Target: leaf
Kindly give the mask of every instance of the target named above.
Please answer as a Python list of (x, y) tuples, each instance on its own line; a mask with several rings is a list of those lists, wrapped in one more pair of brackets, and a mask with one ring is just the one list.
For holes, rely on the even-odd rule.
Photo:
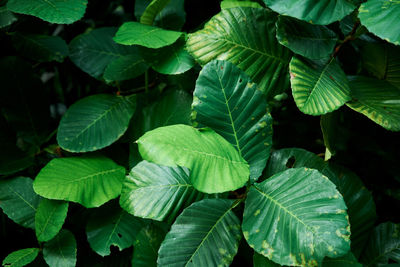
[(223, 137), (237, 149), (239, 153), (250, 165), (250, 178), (254, 181), (260, 176), (267, 162), (272, 142), (272, 119), (267, 110), (267, 103), (265, 97), (257, 87), (244, 72), (228, 61), (212, 61), (204, 66), (197, 80), (194, 93), (193, 110), (193, 119), (203, 127), (210, 127)]
[(114, 41), (120, 44), (127, 45), (138, 45), (150, 48), (159, 48), (173, 44), (182, 34), (182, 32), (172, 31), (152, 26), (146, 25), (136, 22), (126, 22), (119, 28), (114, 38)]
[(39, 253), (39, 249), (37, 248), (25, 248), (27, 249), (22, 249), (11, 253), (3, 260), (2, 265), (6, 267), (21, 267), (26, 265), (30, 263), (35, 260)]
[(140, 23), (148, 25), (153, 25), (154, 20), (156, 17), (165, 7), (170, 1), (171, 0), (152, 0), (151, 2), (146, 8), (140, 19)]
[(137, 54), (131, 54), (118, 58), (114, 60), (109, 64), (107, 66), (104, 72), (104, 79), (111, 81), (117, 81), (128, 80), (139, 76), (145, 72), (148, 68), (147, 64), (141, 55)]
[(395, 87), (386, 81), (360, 76), (351, 76), (349, 79), (353, 100), (345, 105), (349, 106), (352, 109), (366, 116), (373, 121), (388, 130), (395, 131), (400, 131), (400, 90)]
[(256, 252), (254, 252), (253, 259), (253, 267), (279, 267), (282, 265), (276, 264), (276, 263), (272, 261), (260, 254)]
[(349, 84), (345, 74), (334, 58), (325, 64), (321, 62), (313, 61), (306, 61), (299, 58), (293, 57), (289, 67), (291, 75), (291, 83), (293, 96), (297, 106), (303, 113), (311, 115), (319, 115), (334, 111), (350, 100), (351, 100)]
[(174, 44), (158, 49), (149, 49), (143, 48), (141, 51), (143, 52), (143, 56), (146, 60), (152, 67), (156, 71), (162, 74), (168, 74), (172, 75), (181, 74), (191, 69), (195, 64), (195, 62), (191, 55), (185, 50), (185, 42), (183, 38), (179, 38)]
[(46, 262), (49, 266), (56, 267), (72, 267), (76, 266), (77, 246), (75, 238), (73, 234), (67, 230), (62, 229), (53, 239), (48, 242), (44, 244), (43, 252), (43, 256)]
[(205, 193), (217, 193), (235, 190), (243, 186), (249, 178), (249, 167), (247, 163), (231, 145), (222, 137), (210, 129), (197, 130), (189, 126), (183, 125), (173, 125), (171, 126), (161, 127), (146, 133), (137, 142), (139, 145), (139, 151), (143, 159), (159, 164), (169, 166), (184, 166), (190, 169), (190, 178), (191, 182), (196, 189)]
[(283, 16), (279, 16), (276, 24), (277, 30), (277, 38), (280, 44), (285, 46), (295, 53), (310, 59), (320, 59), (325, 58), (333, 52), (338, 38), (335, 32), (324, 26), (310, 24), (302, 21)]
[(86, 97), (73, 104), (67, 111), (62, 118), (58, 129), (57, 140), (60, 146), (64, 149), (71, 152), (85, 152), (98, 150), (110, 145), (120, 138), (128, 128), (130, 120), (134, 112), (136, 104), (136, 99), (112, 95), (100, 94)]
[(362, 267), (363, 265), (359, 263), (358, 262), (355, 256), (351, 252), (342, 257), (336, 258), (325, 258), (323, 262), (323, 267), (335, 267), (339, 266), (344, 267)]
[(19, 33), (18, 32), (13, 35), (13, 39), (14, 45), (17, 51), (24, 56), (30, 58), (39, 62), (48, 62), (52, 61), (63, 62), (64, 59), (69, 53), (67, 44), (64, 40), (57, 36), (50, 36), (33, 34)]
[(85, 12), (88, 1), (86, 0), (71, 0), (67, 1), (53, 0), (48, 0), (44, 1), (38, 0), (29, 0), (25, 1), (15, 0), (9, 0), (7, 4), (7, 8), (11, 11), (18, 13), (35, 16), (43, 20), (51, 23), (66, 24), (70, 24), (82, 18)]
[(270, 8), (274, 11), (281, 14), (297, 18), (308, 22), (313, 24), (326, 25), (336, 21), (340, 20), (353, 11), (357, 7), (351, 1), (345, 0), (334, 0), (336, 1), (328, 0), (263, 0), (266, 6)]
[[(131, 58), (135, 56), (132, 65), (139, 64), (140, 69), (143, 66), (136, 60), (140, 55), (137, 47), (131, 47), (119, 45), (113, 41), (113, 37), (117, 30), (117, 28), (109, 27), (93, 29), (92, 31), (79, 35), (72, 40), (69, 45), (70, 53), (70, 58), (75, 65), (90, 75), (96, 78), (101, 78), (105, 70), (107, 70), (107, 78), (110, 79), (115, 77), (120, 78), (114, 72), (118, 71), (113, 68), (121, 67), (124, 72), (119, 75), (123, 78), (129, 77), (126, 72), (133, 66), (129, 65)], [(129, 78), (134, 78), (136, 74), (141, 72), (139, 70), (135, 70)], [(113, 64), (113, 67), (108, 65)]]
[(87, 208), (97, 207), (114, 198), (120, 194), (125, 173), (125, 169), (107, 158), (100, 156), (95, 157), (83, 156), (82, 157), (58, 158), (51, 160), (45, 167), (41, 169), (34, 182), (34, 189), (36, 193), (46, 198), (58, 200), (65, 200), (79, 203)]
[(254, 184), (250, 189), (246, 200), (242, 227), (244, 236), (251, 247), (257, 252), (282, 265), (309, 266), (315, 266), (322, 262), (324, 256), (338, 257), (347, 253), (350, 247), (350, 227), (346, 210), (346, 206), (341, 195), (336, 189), (335, 185), (319, 172), (315, 170), (303, 168), (294, 168), (277, 174), (263, 182)]
[(134, 247), (132, 261), (132, 266), (139, 267), (157, 267), (157, 263), (158, 251), (161, 244), (165, 236), (164, 231), (160, 229), (160, 228), (150, 224), (151, 225), (144, 226), (139, 233), (138, 233), (134, 242)]
[(12, 220), (16, 223), (24, 227), (35, 229), (34, 219), (35, 221), (35, 214), (40, 198), (33, 190), (32, 184), (33, 182), (30, 178), (24, 177), (16, 177), (16, 178), (5, 180), (0, 181), (0, 206), (5, 214)]
[[(131, 246), (133, 243), (137, 234), (142, 228), (143, 224), (140, 220), (129, 214), (117, 207), (112, 205), (107, 205), (97, 210), (96, 210), (88, 222), (86, 229), (87, 237), (89, 243), (92, 249), (98, 254), (102, 256), (110, 255), (111, 252), (110, 247), (115, 246), (122, 250)], [(107, 216), (103, 215), (107, 214)]]
[(233, 200), (221, 199), (206, 199), (195, 203), (185, 209), (172, 226), (161, 245), (157, 262), (159, 266), (229, 266), (238, 250), (239, 242), (241, 238), (240, 227), (240, 221), (235, 215), (232, 210)]
[(358, 16), (362, 24), (371, 32), (381, 38), (387, 41), (395, 44), (400, 46), (400, 32), (397, 30), (400, 26), (400, 22), (398, 19), (400, 15), (400, 2), (396, 1), (378, 0), (370, 0), (360, 5)]
[(230, 0), (223, 0), (225, 1), (221, 1), (220, 7), (221, 5), (221, 10), (224, 9), (226, 9), (238, 7), (246, 7), (259, 8), (263, 8), (259, 3), (250, 1)]
[(17, 21), (17, 19), (12, 12), (9, 11), (6, 6), (2, 6), (1, 8), (0, 6), (0, 28), (2, 28), (6, 27), (10, 25), (16, 21)]
[(68, 202), (57, 201), (53, 200), (46, 199), (42, 199), (38, 206), (37, 211), (35, 215), (35, 230), (38, 241), (43, 242), (48, 241), (58, 234), (66, 218), (68, 210)]
[(170, 167), (162, 166), (152, 163), (146, 161), (142, 161), (134, 167), (126, 178), (123, 187), (120, 200), (121, 207), (130, 213), (138, 217), (146, 218), (160, 221), (165, 220), (172, 221), (183, 208), (204, 197), (204, 195), (196, 191), (190, 183), (189, 178), (189, 170), (184, 167)]
[(240, 7), (223, 10), (206, 23), (204, 29), (189, 35), (187, 43), (187, 49), (202, 66), (215, 59), (229, 61), (237, 66), (248, 74), (252, 80), (258, 84), (261, 91), (271, 97), (284, 91), (289, 85), (288, 81), (287, 68), (291, 54), (289, 50), (279, 44), (276, 38), (275, 27), (276, 15), (266, 9)]
[(391, 222), (387, 222), (379, 225), (375, 228), (367, 244), (363, 254), (361, 258), (361, 262), (368, 266), (381, 266), (388, 263), (390, 259), (398, 263), (400, 262), (400, 225)]

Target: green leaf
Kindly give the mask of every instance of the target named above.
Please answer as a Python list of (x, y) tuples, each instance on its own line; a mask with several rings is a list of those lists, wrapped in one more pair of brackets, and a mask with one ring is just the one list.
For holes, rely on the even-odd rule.
[(342, 257), (336, 258), (325, 258), (323, 262), (323, 267), (338, 267), (336, 266), (345, 267), (362, 267), (363, 265), (359, 263), (358, 262), (355, 256), (351, 252)]
[(256, 184), (251, 187), (246, 200), (242, 227), (244, 236), (251, 247), (257, 251), (275, 262), (283, 265), (308, 266), (315, 266), (321, 262), (325, 256), (338, 257), (347, 253), (350, 247), (350, 227), (346, 210), (346, 206), (341, 195), (336, 189), (335, 185), (319, 172), (315, 170), (303, 168), (295, 168), (277, 174), (262, 183)]
[(254, 181), (260, 176), (267, 162), (272, 142), (272, 119), (267, 110), (267, 103), (265, 97), (257, 87), (244, 72), (228, 61), (212, 61), (204, 66), (197, 80), (194, 93), (193, 110), (193, 119), (203, 127), (210, 127), (223, 137), (237, 149), (239, 153), (250, 165), (250, 178)]
[(139, 267), (157, 267), (157, 263), (158, 251), (163, 240), (165, 236), (165, 232), (158, 227), (151, 224), (143, 227), (141, 231), (137, 235), (133, 245), (134, 247), (132, 261), (132, 266)]
[(39, 253), (39, 249), (37, 248), (25, 248), (27, 249), (23, 249), (16, 251), (15, 251), (10, 254), (3, 260), (2, 265), (6, 267), (22, 267), (34, 261), (36, 257), (37, 257)]
[(9, 11), (6, 6), (2, 6), (1, 8), (0, 6), (0, 28), (2, 28), (6, 27), (10, 25), (16, 21), (17, 21), (17, 19), (12, 12)]
[(66, 24), (70, 24), (82, 18), (85, 12), (88, 1), (86, 0), (71, 0), (67, 1), (59, 0), (48, 0), (44, 1), (38, 0), (29, 0), (25, 1), (15, 0), (9, 0), (7, 4), (7, 8), (11, 11), (18, 13), (35, 16), (41, 19), (51, 23)]
[(311, 115), (319, 115), (334, 111), (351, 99), (350, 94), (350, 90), (347, 78), (344, 72), (334, 58), (328, 61), (326, 64), (320, 61), (308, 61), (293, 57), (290, 63), (290, 67), (291, 83), (293, 96), (297, 106), (303, 113)]
[(262, 0), (266, 5), (273, 10), (281, 14), (297, 18), (306, 21), (310, 23), (322, 25), (326, 25), (336, 21), (340, 20), (353, 11), (357, 7), (351, 1), (345, 0), (334, 0), (336, 1), (328, 0)]
[[(70, 53), (70, 57), (73, 63), (85, 72), (96, 78), (101, 78), (107, 67), (107, 78), (110, 79), (115, 77), (120, 78), (125, 78), (129, 77), (127, 71), (138, 64), (137, 67), (142, 68), (142, 65), (136, 60), (140, 55), (139, 50), (135, 47), (124, 46), (116, 44), (112, 39), (118, 28), (108, 27), (104, 28), (99, 28), (83, 34), (79, 35), (73, 39), (69, 45)], [(141, 71), (135, 70), (129, 78), (133, 78)], [(118, 66), (123, 72), (119, 76), (115, 73)], [(133, 63), (131, 61), (132, 57), (134, 57)], [(108, 67), (111, 62), (113, 66)]]
[(50, 161), (45, 167), (41, 169), (34, 182), (34, 191), (45, 198), (60, 200), (65, 200), (79, 203), (88, 208), (100, 206), (111, 199), (115, 198), (120, 194), (125, 173), (125, 169), (107, 158), (100, 156), (95, 157), (83, 156), (84, 157), (61, 158), (57, 158)]
[(131, 54), (118, 58), (114, 60), (109, 64), (107, 66), (104, 72), (104, 76), (103, 76), (105, 80), (114, 81), (119, 81), (131, 79), (139, 76), (145, 72), (148, 68), (147, 64), (141, 55), (137, 54)]
[(57, 201), (53, 200), (46, 199), (42, 199), (38, 206), (37, 211), (35, 217), (35, 230), (38, 241), (43, 242), (48, 241), (58, 234), (61, 228), (64, 223), (68, 210), (68, 202)]
[(152, 0), (151, 2), (146, 8), (140, 19), (140, 23), (148, 25), (153, 25), (154, 20), (156, 17), (165, 7), (170, 1), (171, 0)]
[(373, 234), (372, 234), (361, 258), (361, 262), (368, 266), (381, 266), (388, 263), (390, 259), (399, 263), (400, 261), (400, 225), (391, 222), (387, 222), (379, 225), (375, 228)]
[(221, 6), (221, 10), (224, 9), (226, 9), (238, 7), (246, 7), (259, 8), (263, 8), (259, 3), (250, 1), (227, 0), (223, 0), (220, 5)]
[(72, 105), (67, 111), (62, 118), (58, 129), (57, 140), (60, 146), (64, 149), (71, 152), (85, 152), (98, 150), (110, 145), (120, 138), (128, 128), (130, 120), (133, 115), (136, 105), (136, 99), (112, 95), (101, 94), (99, 95), (93, 95), (82, 99)]
[(126, 22), (119, 28), (114, 38), (114, 41), (120, 44), (127, 45), (138, 45), (150, 48), (159, 48), (173, 44), (182, 34), (182, 32), (172, 31), (148, 25), (146, 25), (136, 22)]
[(158, 49), (147, 49), (143, 48), (141, 51), (143, 52), (143, 56), (146, 60), (152, 67), (156, 71), (162, 74), (167, 74), (174, 75), (183, 73), (187, 71), (192, 68), (195, 64), (195, 62), (191, 55), (185, 50), (185, 42), (183, 38), (179, 38), (178, 41), (171, 45)]
[(396, 1), (380, 0), (369, 0), (361, 5), (359, 9), (359, 17), (362, 24), (371, 32), (381, 38), (387, 41), (395, 44), (400, 46), (400, 33), (398, 30), (400, 27), (400, 23), (399, 19), (400, 13), (400, 2)]
[(34, 34), (19, 33), (15, 33), (13, 36), (14, 45), (17, 51), (24, 56), (30, 58), (39, 62), (48, 62), (53, 61), (63, 62), (64, 59), (69, 53), (67, 44), (64, 40), (57, 36), (38, 35)]
[(259, 8), (238, 7), (223, 10), (206, 23), (204, 29), (189, 35), (187, 43), (187, 49), (202, 66), (215, 59), (226, 60), (236, 65), (250, 76), (251, 79), (258, 84), (261, 90), (271, 97), (284, 91), (289, 86), (287, 69), (291, 55), (290, 51), (283, 46), (279, 44), (275, 37), (276, 33), (275, 27), (276, 15), (268, 10)]
[(143, 159), (159, 164), (169, 166), (184, 166), (190, 169), (190, 178), (191, 182), (196, 189), (202, 192), (209, 193), (217, 193), (235, 190), (243, 186), (249, 178), (249, 167), (247, 163), (240, 155), (237, 150), (222, 137), (210, 129), (197, 130), (189, 126), (183, 125), (173, 125), (171, 126), (161, 127), (146, 133), (137, 141), (139, 145), (139, 151)]
[(131, 246), (132, 246), (136, 236), (143, 226), (143, 223), (138, 219), (115, 206), (111, 205), (107, 205), (97, 210), (96, 210), (88, 222), (86, 229), (87, 237), (89, 243), (92, 249), (98, 254), (102, 256), (110, 255), (111, 252), (110, 247), (115, 246), (122, 250)]
[(147, 218), (161, 221), (166, 219), (171, 222), (183, 208), (204, 197), (204, 195), (196, 191), (190, 183), (189, 178), (189, 170), (184, 167), (170, 167), (162, 166), (152, 163), (146, 161), (142, 161), (134, 167), (126, 178), (123, 187), (120, 200), (121, 207), (130, 213), (138, 217)]
[(158, 266), (229, 266), (238, 249), (240, 238), (241, 240), (240, 226), (240, 222), (232, 210), (233, 200), (221, 199), (206, 199), (195, 203), (185, 209), (172, 226), (169, 232), (162, 243), (159, 251)]
[(76, 265), (77, 250), (77, 246), (75, 238), (73, 234), (67, 230), (62, 229), (52, 240), (44, 244), (43, 252), (43, 256), (47, 264), (52, 267), (75, 267)]
[(32, 183), (33, 183), (32, 179), (24, 177), (16, 177), (16, 178), (0, 181), (0, 206), (5, 214), (12, 220), (16, 223), (21, 225), (21, 226), (34, 229), (35, 227), (35, 214), (40, 198), (33, 190)]
[(253, 259), (253, 267), (279, 267), (282, 265), (277, 264), (269, 259), (260, 254), (256, 252), (254, 252)]
[(353, 100), (347, 104), (350, 108), (366, 116), (373, 121), (388, 130), (395, 131), (400, 131), (400, 90), (388, 82), (372, 78), (360, 76), (351, 76), (349, 79)]
[(321, 59), (326, 57), (333, 53), (338, 38), (335, 32), (324, 26), (310, 24), (302, 21), (283, 16), (279, 16), (276, 26), (277, 28), (277, 38), (280, 44), (285, 46), (295, 53), (310, 59)]

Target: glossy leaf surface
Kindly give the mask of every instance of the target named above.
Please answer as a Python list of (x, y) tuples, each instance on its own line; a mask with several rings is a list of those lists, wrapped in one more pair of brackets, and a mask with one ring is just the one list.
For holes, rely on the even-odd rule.
[(68, 202), (58, 201), (47, 199), (42, 199), (38, 206), (37, 211), (35, 215), (35, 231), (38, 241), (43, 242), (48, 241), (58, 234), (66, 218), (68, 210)]
[(43, 252), (43, 256), (46, 262), (49, 266), (60, 267), (72, 267), (76, 266), (77, 256), (77, 246), (75, 238), (73, 234), (67, 230), (62, 229), (52, 240), (44, 244)]
[(11, 253), (3, 260), (2, 264), (3, 266), (18, 267), (22, 267), (30, 263), (35, 260), (39, 253), (39, 249), (37, 248), (25, 248), (27, 249), (22, 249)]

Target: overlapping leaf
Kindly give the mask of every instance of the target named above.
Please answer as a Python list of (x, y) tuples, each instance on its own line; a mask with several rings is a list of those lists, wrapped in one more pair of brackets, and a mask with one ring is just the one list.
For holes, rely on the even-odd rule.
[(142, 161), (131, 170), (130, 174), (126, 177), (122, 191), (120, 201), (121, 207), (130, 213), (138, 217), (147, 218), (155, 220), (163, 220), (167, 219), (171, 221), (175, 218), (181, 209), (202, 198), (204, 195), (196, 191), (191, 184), (189, 180), (189, 170), (184, 167), (167, 167), (144, 161)]
[(88, 1), (86, 0), (71, 0), (67, 1), (57, 0), (48, 0), (44, 1), (38, 0), (28, 0), (24, 1), (16, 0), (11, 0), (7, 2), (7, 8), (13, 12), (35, 16), (41, 19), (51, 23), (68, 24), (72, 23), (82, 18), (85, 12)]
[(347, 106), (360, 113), (366, 116), (373, 121), (386, 129), (393, 131), (400, 131), (400, 90), (396, 87), (386, 81), (362, 76), (354, 76), (349, 77), (352, 97), (353, 97), (353, 101), (347, 103)]
[(358, 262), (355, 256), (354, 256), (351, 252), (346, 255), (342, 257), (336, 258), (325, 258), (323, 262), (323, 266), (326, 267), (338, 267), (336, 266), (345, 267), (362, 267), (363, 265), (359, 263)]
[(150, 224), (143, 227), (140, 232), (136, 235), (136, 239), (134, 242), (134, 249), (132, 259), (132, 266), (139, 267), (156, 267), (157, 265), (158, 251), (163, 240), (165, 236), (165, 232), (158, 227), (154, 225)]
[(34, 189), (36, 193), (47, 198), (58, 200), (65, 200), (79, 203), (87, 208), (100, 206), (111, 199), (115, 198), (120, 194), (125, 173), (125, 169), (107, 158), (100, 156), (93, 157), (85, 156), (84, 157), (58, 158), (51, 160), (45, 167), (41, 169), (34, 182)]
[(272, 141), (272, 119), (267, 110), (267, 105), (265, 97), (257, 87), (244, 72), (228, 61), (219, 61), (215, 60), (210, 62), (202, 69), (196, 83), (196, 87), (194, 92), (193, 111), (193, 118), (200, 127), (210, 127), (222, 136), (236, 148), (241, 156), (250, 164), (250, 177), (253, 181), (261, 175), (267, 161)]
[(17, 19), (12, 12), (9, 11), (6, 6), (1, 6), (0, 9), (0, 28), (6, 27), (10, 25), (16, 21), (17, 21)]
[(148, 25), (153, 25), (153, 23), (156, 17), (165, 7), (170, 1), (171, 0), (152, 0), (148, 6), (147, 6), (140, 19), (140, 23)]
[(170, 166), (184, 166), (190, 169), (190, 178), (191, 182), (196, 189), (202, 192), (209, 193), (218, 193), (228, 191), (235, 190), (243, 186), (249, 178), (249, 167), (247, 163), (240, 155), (231, 144), (219, 135), (210, 129), (197, 130), (189, 126), (183, 125), (173, 125), (171, 126), (161, 127), (146, 133), (137, 142), (139, 145), (139, 151), (143, 159), (163, 165)]
[(279, 16), (277, 23), (277, 38), (280, 43), (296, 53), (310, 59), (321, 59), (326, 57), (330, 54), (333, 53), (335, 45), (338, 39), (336, 33), (324, 26), (316, 25), (283, 16)]
[(359, 17), (361, 22), (369, 31), (373, 33), (379, 37), (397, 45), (400, 45), (400, 33), (398, 30), (400, 27), (400, 22), (398, 18), (400, 17), (400, 2), (396, 1), (386, 0), (369, 0), (361, 5), (359, 9)]
[(121, 137), (127, 129), (131, 118), (134, 112), (136, 104), (135, 98), (101, 94), (99, 95), (93, 95), (82, 99), (72, 105), (63, 116), (58, 129), (57, 140), (60, 146), (67, 151), (76, 152), (84, 152), (97, 150), (105, 147), (111, 144)]
[(351, 13), (356, 7), (356, 5), (350, 1), (346, 0), (276, 0), (262, 0), (266, 5), (273, 10), (283, 15), (287, 15), (293, 17), (315, 24), (326, 25), (339, 20), (343, 18), (347, 15)]
[(206, 199), (191, 205), (185, 209), (172, 226), (170, 231), (166, 236), (160, 247), (158, 261), (158, 266), (229, 266), (238, 249), (240, 238), (241, 240), (240, 226), (240, 222), (232, 210), (233, 200), (221, 199)]
[(327, 63), (319, 61), (308, 61), (293, 57), (290, 63), (290, 67), (291, 83), (293, 96), (297, 106), (303, 113), (311, 115), (321, 115), (335, 110), (351, 99), (350, 94), (350, 90), (346, 76), (334, 58), (330, 59)]
[(245, 7), (238, 7), (223, 10), (206, 23), (204, 29), (189, 35), (187, 43), (187, 49), (202, 66), (215, 59), (230, 61), (248, 74), (252, 80), (258, 84), (261, 90), (271, 97), (285, 90), (288, 86), (288, 81), (287, 68), (291, 55), (290, 51), (278, 43), (276, 39), (275, 27), (276, 15), (272, 12), (265, 9)]
[(294, 168), (277, 174), (262, 183), (256, 184), (251, 187), (246, 200), (242, 228), (245, 237), (250, 246), (263, 255), (282, 265), (311, 266), (321, 263), (325, 256), (338, 257), (346, 254), (350, 247), (350, 227), (346, 210), (346, 206), (341, 195), (336, 189), (335, 185), (331, 182), (318, 171), (304, 168)]
[(46, 199), (42, 199), (38, 206), (37, 211), (35, 215), (35, 230), (37, 239), (41, 242), (48, 241), (58, 234), (61, 228), (64, 223), (68, 210), (68, 206), (69, 206), (67, 202), (58, 201)]
[(53, 239), (48, 242), (44, 244), (43, 252), (43, 256), (46, 262), (49, 266), (56, 267), (76, 267), (77, 246), (75, 238), (73, 234), (67, 230), (62, 229)]

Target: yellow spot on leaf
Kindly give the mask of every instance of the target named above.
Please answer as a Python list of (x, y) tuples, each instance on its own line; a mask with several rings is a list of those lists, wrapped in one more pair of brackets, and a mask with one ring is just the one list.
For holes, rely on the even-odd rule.
[(256, 216), (260, 214), (260, 209), (257, 209), (254, 214), (254, 216)]

